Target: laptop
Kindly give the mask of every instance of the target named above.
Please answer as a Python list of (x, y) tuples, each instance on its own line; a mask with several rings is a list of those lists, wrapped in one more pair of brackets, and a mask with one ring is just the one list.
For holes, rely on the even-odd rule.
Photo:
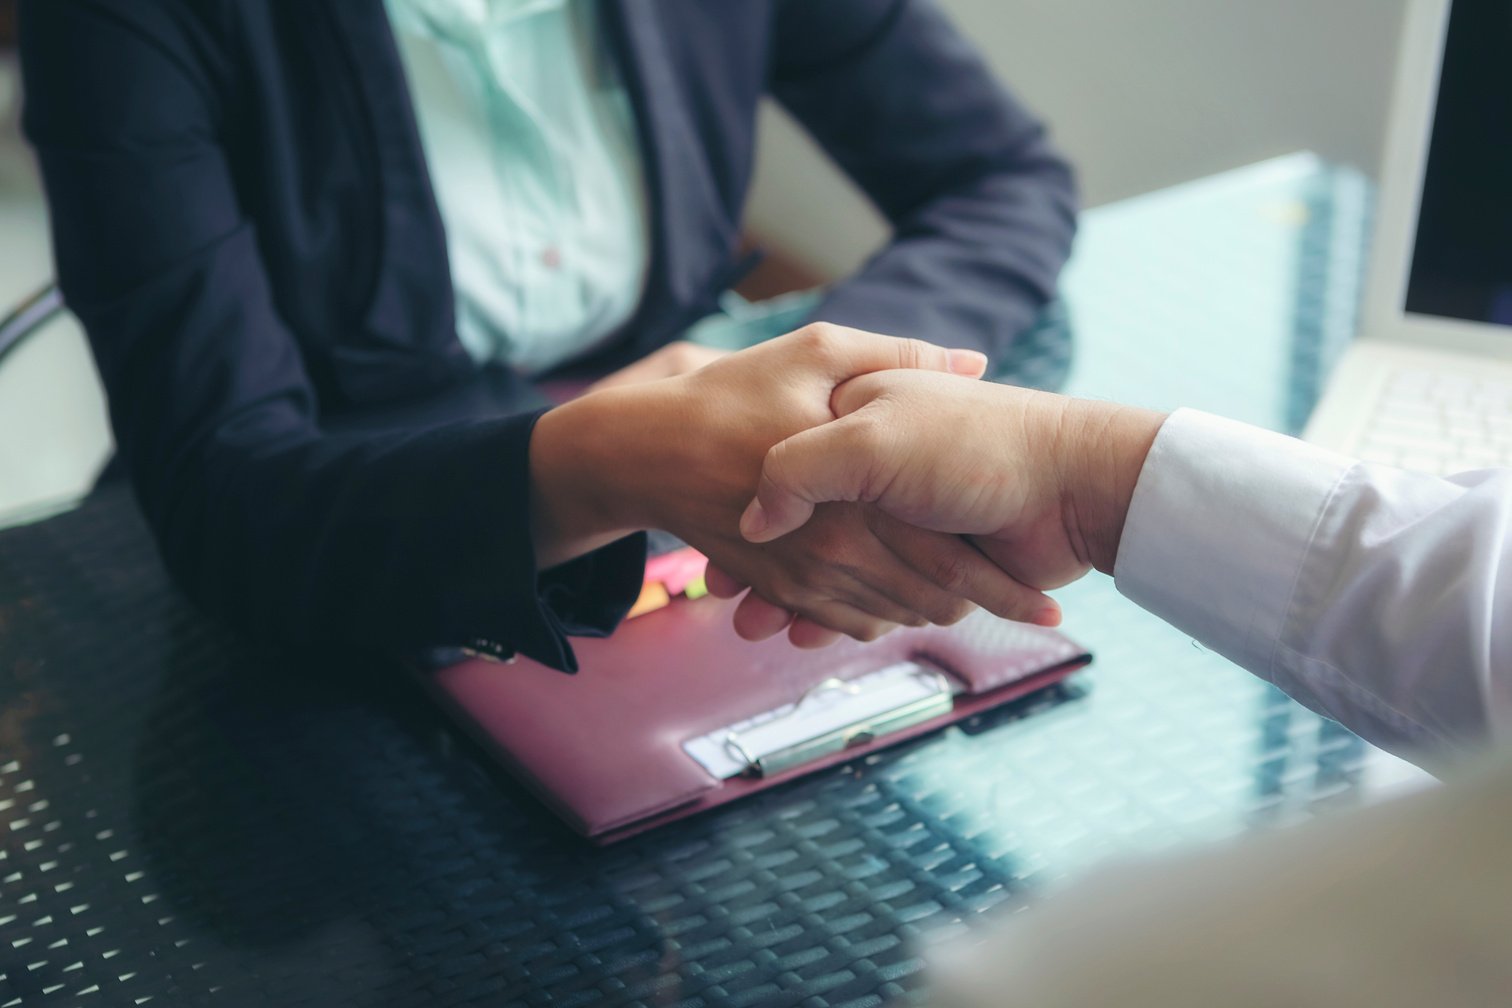
[(1512, 0), (1409, 0), (1360, 333), (1339, 362), (1303, 436), (1311, 441), (1367, 461), (1442, 474), (1512, 465)]

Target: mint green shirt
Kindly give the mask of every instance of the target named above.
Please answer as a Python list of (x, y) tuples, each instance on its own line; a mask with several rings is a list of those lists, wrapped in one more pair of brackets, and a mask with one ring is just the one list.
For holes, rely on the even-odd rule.
[(528, 373), (540, 372), (598, 347), (629, 319), (640, 299), (649, 259), (647, 199), (633, 110), (617, 70), (601, 38), (594, 0), (388, 0), (448, 241), (461, 343), (476, 360), (502, 362)]

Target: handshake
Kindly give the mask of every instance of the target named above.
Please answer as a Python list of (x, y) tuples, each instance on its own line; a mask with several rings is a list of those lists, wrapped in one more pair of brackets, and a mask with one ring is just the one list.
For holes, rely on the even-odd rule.
[(756, 641), (786, 630), (796, 646), (822, 647), (842, 634), (869, 641), (898, 625), (950, 624), (979, 606), (1005, 618), (1054, 626), (1061, 614), (1045, 592), (1074, 580), (1093, 567), (1111, 573), (1130, 497), (1163, 415), (979, 381), (987, 361), (978, 353), (819, 324), (673, 377), (605, 389), (542, 417), (531, 446), (536, 544), (543, 568), (641, 527), (666, 528), (708, 556), (710, 593), (731, 599), (745, 592), (734, 617), (739, 634)]

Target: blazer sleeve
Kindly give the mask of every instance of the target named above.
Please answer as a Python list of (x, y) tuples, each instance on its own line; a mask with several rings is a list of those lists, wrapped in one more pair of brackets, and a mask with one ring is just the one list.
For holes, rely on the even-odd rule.
[(855, 274), (832, 288), (816, 315), (829, 321), (980, 349), (997, 360), (1054, 294), (1058, 275), (1069, 253), (1075, 226), (1076, 195), (1072, 171), (1047, 140), (1045, 128), (1000, 86), (975, 51), (931, 0), (787, 0), (779, 6), (774, 32), (771, 91), (886, 216), (893, 230), (891, 241)]
[(637, 536), (542, 575), (536, 568), (530, 529), (528, 448), (537, 413), (411, 432), (330, 435), (319, 425), (317, 399), (294, 337), (281, 319), (259, 254), (255, 224), (241, 206), (222, 144), (214, 62), (200, 24), (172, 5), (81, 0), (29, 0), (20, 10), (26, 131), (35, 146), (48, 196), (60, 286), (87, 333), (108, 397), (117, 447), (169, 571), (195, 601), (260, 639), (299, 646), (352, 645), (393, 649), (468, 646), (496, 654), (517, 651), (561, 669), (576, 668), (567, 634), (603, 635), (622, 617), (639, 587), (644, 547)]

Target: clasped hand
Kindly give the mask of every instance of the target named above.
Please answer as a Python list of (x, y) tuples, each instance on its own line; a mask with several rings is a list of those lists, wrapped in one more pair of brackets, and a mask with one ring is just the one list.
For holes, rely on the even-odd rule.
[[(1108, 528), (1098, 494), (1072, 495), (1104, 461), (1093, 452), (1057, 453), (1069, 441), (1092, 444), (1113, 428), (1153, 432), (1148, 423), (1118, 423), (1057, 396), (979, 382), (986, 360), (975, 353), (819, 324), (683, 373), (646, 381), (613, 383), (540, 419), (531, 446), (536, 546), (542, 567), (576, 556), (637, 528), (666, 528), (709, 557), (709, 589), (724, 598), (745, 593), (734, 614), (739, 634), (757, 640), (786, 630), (794, 644), (820, 647), (842, 634), (869, 641), (897, 625), (952, 624), (978, 605), (1002, 617), (1054, 625), (1060, 610), (1043, 592), (1078, 576), (1107, 552)], [(1098, 483), (1132, 487), (1135, 470)]]
[(842, 501), (818, 505), (811, 519), (776, 542), (752, 543), (738, 529), (773, 444), (836, 419), (830, 401), (836, 387), (855, 376), (900, 369), (937, 372), (973, 385), (986, 366), (981, 354), (818, 324), (679, 375), (642, 382), (612, 384), (541, 417), (531, 442), (534, 534), (540, 566), (562, 562), (637, 528), (665, 528), (710, 557), (710, 587), (724, 596), (751, 589), (735, 611), (739, 633), (754, 640), (788, 629), (794, 643), (808, 647), (827, 643), (840, 633), (871, 640), (898, 624), (955, 623), (978, 605), (1003, 616), (1022, 615), (1030, 593), (959, 535), (918, 527), (866, 502)]
[(896, 370), (863, 375), (839, 385), (831, 399), (836, 420), (786, 438), (768, 450), (756, 494), (742, 518), (742, 532), (752, 542), (777, 543), (812, 523), (825, 502), (860, 501), (910, 526), (965, 537), (1019, 587), (1015, 606), (999, 615), (1047, 625), (1059, 623), (1059, 607), (1042, 592), (1077, 579), (1093, 567), (1112, 574), (1127, 513), (1145, 459), (1165, 417), (1148, 410), (960, 379), (955, 376)]

